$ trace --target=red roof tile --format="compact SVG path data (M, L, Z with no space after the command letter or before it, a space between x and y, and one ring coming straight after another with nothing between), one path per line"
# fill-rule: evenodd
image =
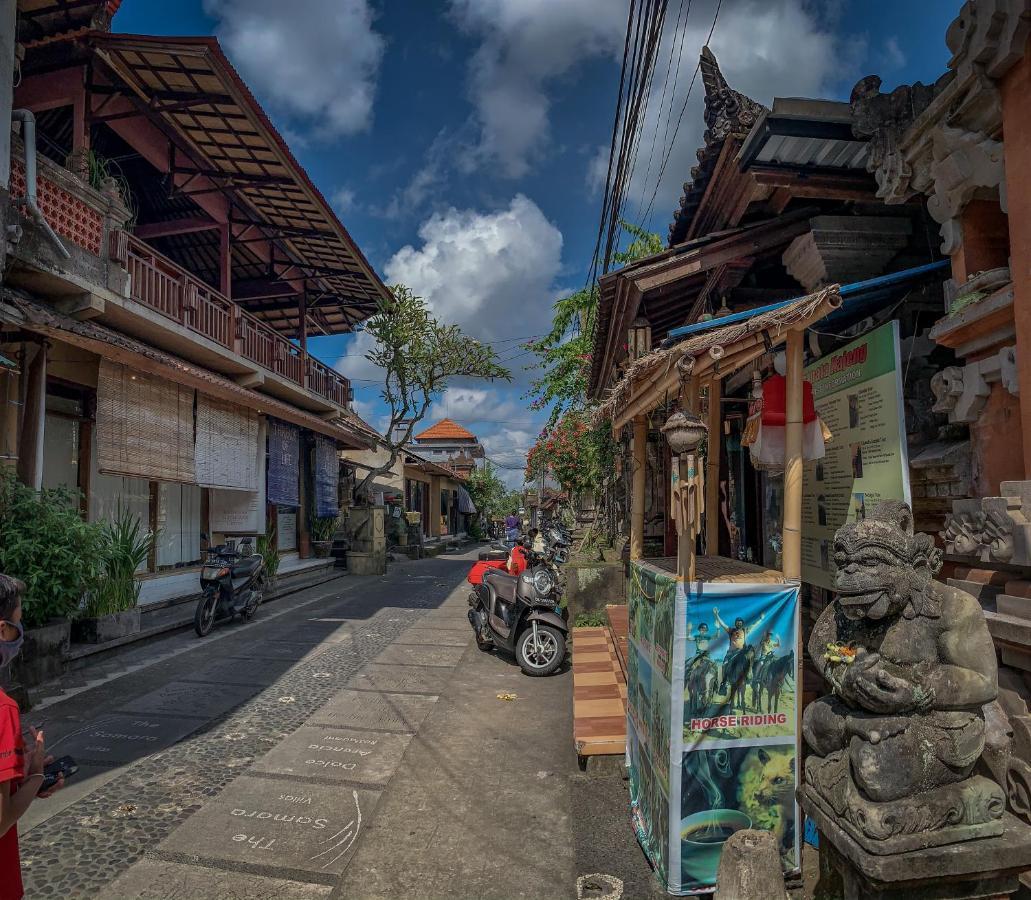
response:
M452 420L446 418L439 421L414 437L416 441L425 440L448 440L455 439L476 440L476 436L460 425Z

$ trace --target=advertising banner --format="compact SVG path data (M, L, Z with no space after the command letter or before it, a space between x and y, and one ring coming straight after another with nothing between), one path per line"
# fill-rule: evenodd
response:
M833 540L835 532L844 524L860 519L881 500L896 499L911 503L899 346L898 321L892 321L830 354L805 369L804 378L812 384L816 410L833 434L823 459L805 464L803 486L802 577L805 582L832 590L834 581Z
M299 480L300 452L299 433L297 428L270 418L268 426L268 450L267 499L270 504L294 507L299 506Z
M800 826L794 796L798 777L797 734L798 586L785 584L695 583L685 586L646 563L633 563L629 595L628 688L628 758L635 826L642 845L668 891L675 894L707 893L713 889L724 842L736 831L751 828L772 832L778 844L785 872L797 869L800 863Z

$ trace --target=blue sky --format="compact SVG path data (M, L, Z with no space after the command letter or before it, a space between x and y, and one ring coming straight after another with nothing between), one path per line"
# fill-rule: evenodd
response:
M388 281L402 281L429 299L437 314L494 345L515 372L513 385L457 385L435 405L427 422L449 413L484 439L490 458L507 467L512 482L542 420L521 398L530 377L517 340L547 331L554 297L582 286L593 250L625 28L627 0L183 0L167 3L125 0L112 26L118 31L177 35L214 34L379 273ZM959 0L723 0L711 45L731 86L768 105L773 96L816 96L845 99L860 76L879 73L886 89L916 80L933 81L947 64L944 30L958 10ZM630 217L664 235L702 138L700 79L688 103L675 143L670 146L669 109L675 123L717 0L692 0L685 25L680 0L672 0L628 208ZM384 410L359 336L314 339L310 349L354 379L359 411L376 424ZM668 64L682 61L674 101L660 92ZM658 160L669 153L668 167L657 185ZM657 199L649 217L644 214L653 191Z

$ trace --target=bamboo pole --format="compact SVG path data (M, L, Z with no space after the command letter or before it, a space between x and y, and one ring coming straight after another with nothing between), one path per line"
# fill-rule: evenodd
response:
M678 532L677 553L677 579L686 582L693 582L696 578L696 533L693 522L685 522L682 530ZM685 453L678 456L676 462L678 468L680 485L690 485L696 472L697 456L693 453Z
M613 431L618 434L619 430L638 414L646 413L658 405L663 395L676 389L680 381L680 373L673 367L657 380L653 380L654 385L646 389L644 393L638 393L637 397L629 402L619 414L613 417Z
M802 450L803 428L803 330L793 330L788 333L786 351L786 401L784 499L783 513L782 568L786 580L799 581L801 573L801 525L803 469Z
M647 454L646 444L647 440L647 417L643 414L638 414L634 420L632 454L633 463L632 480L630 554L631 561L643 558L643 542Z
M722 378L716 377L709 384L708 429L705 492L705 556L718 556L719 491L720 459L721 455L722 429L721 401L722 391Z

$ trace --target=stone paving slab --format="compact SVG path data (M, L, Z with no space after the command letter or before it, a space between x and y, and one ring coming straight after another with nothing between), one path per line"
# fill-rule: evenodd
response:
M120 713L99 718L90 723L78 726L48 741L48 751L57 757L71 755L81 764L86 761L112 765L137 761L169 746L201 727L205 724L200 719L140 714Z
M276 659L299 660L313 653L321 652L324 648L318 641L314 640L297 642L281 641L277 639L269 641L261 645L261 651L266 659ZM233 657L253 657L254 650L253 643L237 648L229 648L225 655Z
M295 665L294 661L286 659L236 658L226 658L207 664L193 672L183 675L182 681L222 684L269 686L279 680Z
M453 667L458 664L465 652L466 647L442 647L395 644L387 647L374 661L378 663L389 664L427 666Z
M272 774L323 779L380 786L386 784L399 764L412 737L408 734L388 734L313 726L303 726L254 764L251 770Z
M378 694L366 691L344 690L312 716L308 724L351 729L369 729L405 733L415 733L419 725L433 708L438 697L425 695L382 693Z
M416 645L428 645L458 647L465 647L473 637L472 629L467 625L461 629L429 629L417 627L410 628L394 641L395 644Z
M440 695L451 681L452 673L444 667L423 667L400 665L385 665L370 663L364 667L358 675L353 678L349 685L352 689L368 691L429 694Z
M287 780L260 778L244 775L235 780L220 794L187 820L160 845L159 850L171 854L183 854L188 862L201 859L309 873L315 875L339 875L346 867L362 829L379 797L379 791L330 789Z
M64 788L49 798L35 800L17 824L19 834L25 835L32 829L124 773L127 769L83 764L79 768L75 775L67 779Z
M329 896L331 887L239 873L222 869L202 867L167 861L145 858L128 870L105 890L105 896L122 900L311 900Z
M207 719L214 718L239 705L258 692L261 688L252 684L226 684L218 685L204 684L191 681L177 681L165 685L121 707L126 712L137 713L186 716Z

